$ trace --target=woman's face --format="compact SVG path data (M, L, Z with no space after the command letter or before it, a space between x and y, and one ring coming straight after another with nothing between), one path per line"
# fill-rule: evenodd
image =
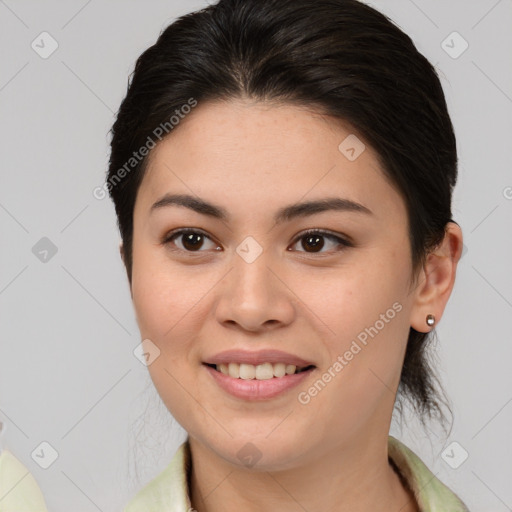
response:
M149 166L138 193L134 213L132 296L142 338L151 348L150 376L167 408L194 439L227 461L241 465L249 455L264 468L289 468L341 446L387 435L414 307L414 290L410 287L411 259L405 203L383 175L374 152L340 123L296 107L233 101L200 104L152 151ZM267 370L280 372L297 357L314 369L299 374L260 380L236 379L209 367L219 353L230 350L241 351L224 357L225 362L283 363L257 369L259 377L268 377ZM176 193L215 206L198 210L161 199ZM337 199L338 208L297 208L301 203ZM172 236L174 231L187 228L200 233ZM328 234L303 234L308 229L326 230ZM250 378L253 366L243 366L242 375ZM261 354L266 349L283 353Z

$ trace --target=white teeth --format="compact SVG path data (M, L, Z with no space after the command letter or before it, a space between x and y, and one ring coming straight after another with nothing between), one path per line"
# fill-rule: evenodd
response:
M239 375L241 379L254 379L255 377L256 370L254 366L252 365L244 364L240 364L239 367Z
M273 371L273 367L271 363L265 363L260 365L256 366L255 375L256 379L259 380L265 380L270 379L274 377Z
M228 368L228 372L230 377L235 378L239 378L240 376L239 372L240 368L240 365L236 363L229 363Z
M296 366L294 365L286 365L286 366L285 370L287 374L291 374L295 373L296 369Z
M290 375L296 373L297 366L291 364L287 365L283 363L264 363L256 366L248 364L228 363L230 364L220 364L216 365L216 369L222 373L233 378L240 378L246 380L256 379L257 380L267 380L276 377L278 378L283 377L287 374Z
M273 372L275 377L283 377L286 373L286 365L283 363L277 363L273 365Z

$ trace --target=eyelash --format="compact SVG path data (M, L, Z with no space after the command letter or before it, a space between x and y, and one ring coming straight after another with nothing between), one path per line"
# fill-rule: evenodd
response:
M320 257L329 255L333 252L337 252L349 247L354 247L353 243L347 239L343 238L328 231L319 229L309 229L298 235L294 240L291 245L295 245L300 240L309 236L318 235L322 236L338 243L341 247L333 251L314 253L316 252L297 251L302 252L308 255L320 255ZM206 233L199 229L184 228L173 231L167 234L162 241L162 244L166 245L172 242L176 238L183 235L194 234L199 234L212 241L213 241ZM205 251L197 250L199 251L188 251L180 248L176 248L172 250L184 252L193 257Z

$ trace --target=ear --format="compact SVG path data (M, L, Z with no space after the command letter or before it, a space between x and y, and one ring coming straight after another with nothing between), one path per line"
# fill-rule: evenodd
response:
M457 265L461 257L463 245L463 238L461 228L455 222L449 222L446 227L444 239L427 257L426 263L419 274L416 287L413 292L415 296L411 311L410 324L416 331L426 333L433 329L425 322L428 314L434 315L437 324L441 318L454 286Z

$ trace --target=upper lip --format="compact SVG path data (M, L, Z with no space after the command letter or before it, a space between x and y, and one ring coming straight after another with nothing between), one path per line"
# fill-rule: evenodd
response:
M207 364L225 364L232 363L257 365L265 363L281 363L293 365L300 367L306 367L314 364L295 355L278 350L272 349L254 351L250 351L239 349L233 349L218 353L208 358L205 362Z

